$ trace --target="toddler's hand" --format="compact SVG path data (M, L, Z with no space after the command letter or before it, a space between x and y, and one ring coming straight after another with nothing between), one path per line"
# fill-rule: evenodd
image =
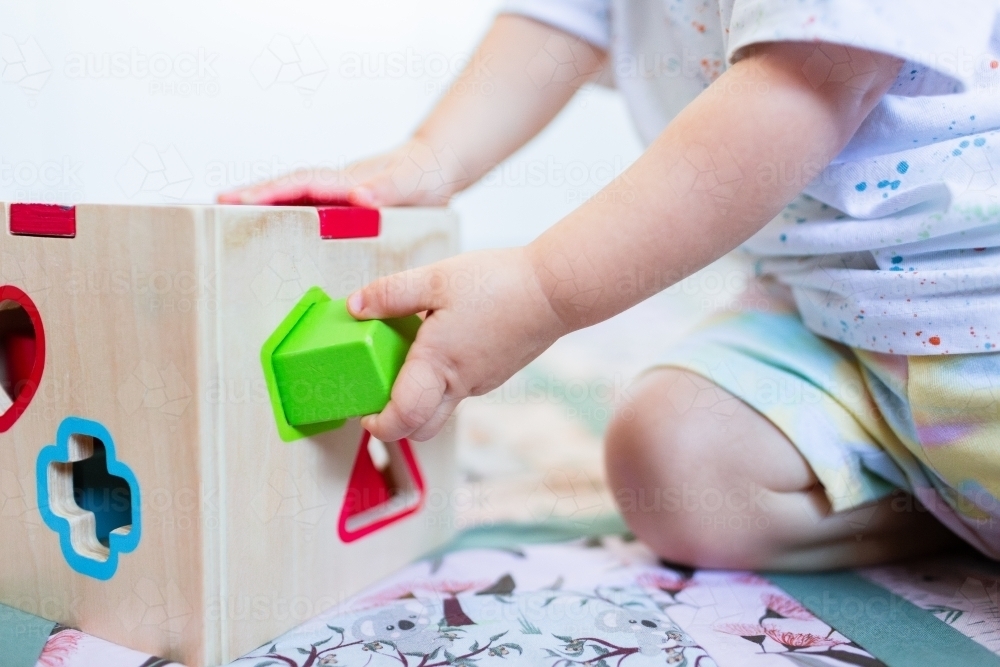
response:
M392 389L391 400L380 414L364 417L361 424L381 441L393 441L405 437L424 441L438 432L462 398L486 393L495 388L537 356L567 331L542 291L528 251L524 248L467 253L429 266L382 278L353 294L348 301L349 311L358 319L398 317L426 311L427 315Z
M220 194L218 198L220 203L270 205L293 204L338 204L347 203L372 207L412 205L444 206L453 194L469 183L469 177L457 158L449 148L436 150L428 144L414 138L398 148L385 154L358 161L341 170L326 168L304 169L289 173L272 180Z

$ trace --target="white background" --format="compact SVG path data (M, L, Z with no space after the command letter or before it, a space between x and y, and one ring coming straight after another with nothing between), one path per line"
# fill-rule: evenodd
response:
M0 199L12 201L152 203L211 202L218 191L304 165L339 165L397 144L412 131L462 65L496 13L498 0L379 0L324 2L317 0L141 3L110 0L6 3L0 11L0 123ZM463 243L466 248L523 244L599 189L638 155L641 149L617 93L587 87L540 137L454 203L463 218Z

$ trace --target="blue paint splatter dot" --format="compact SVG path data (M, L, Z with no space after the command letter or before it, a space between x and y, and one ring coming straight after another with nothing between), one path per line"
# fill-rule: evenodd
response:
M898 255L896 255L891 258L891 262L894 264L898 264L902 263L903 259L903 257Z
M962 153L962 151L956 148L952 151L952 155L957 156L961 155Z
M891 181L890 186L892 190L895 190L900 186L901 182L900 180L896 180L892 182Z
M909 167L908 163L906 161L902 161L897 164L896 168L897 172L901 174L905 174Z
M890 182L887 180L883 180L879 182L878 181L877 187L880 188L884 188L888 186L889 186Z
M806 218L802 217L797 217L799 218L796 218L795 222L800 224L806 222Z
M960 149L961 148L967 148L969 145L969 141L965 140L959 144Z
M865 191L867 187L867 183L865 182L859 182L861 183L856 184L855 189L860 192L861 192Z
M975 146L979 147L983 146L986 142L985 138L979 137L981 138L976 138L973 142Z
M783 233L779 237L780 241L785 242L787 239L787 235Z
M903 270L902 267L896 266L892 266L891 268L890 266L890 271L901 271Z
M986 348L984 349L990 349L993 347L991 343L985 343L984 347Z

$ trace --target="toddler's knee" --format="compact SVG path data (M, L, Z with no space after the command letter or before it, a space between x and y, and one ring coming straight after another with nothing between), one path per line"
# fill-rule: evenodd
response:
M607 431L605 439L605 460L607 473L612 486L626 495L655 493L658 497L691 479L691 473L713 463L709 444L700 432L706 430L702 410L678 410L676 404L689 403L682 394L688 391L697 391L697 387L688 388L685 384L691 374L678 369L665 368L652 371L630 391L629 399L621 406Z
M678 466L673 469L674 474L656 480L647 475L651 462L639 458L618 465L619 472L625 469L631 480L621 473L611 476L611 487L618 507L632 533L665 560L697 567L718 567L735 568L746 567L744 548L750 546L738 536L754 526L751 517L733 515L718 509L725 501L717 486L699 484L699 471Z
M766 530L761 530L762 519L755 513L745 480L732 479L721 464L726 447L705 423L712 418L696 410L680 412L664 404L663 386L684 372L665 368L657 382L639 386L626 407L608 429L605 453L608 479L618 507L633 533L664 559L692 566L738 568L751 566L750 554L760 551L758 541L765 538Z

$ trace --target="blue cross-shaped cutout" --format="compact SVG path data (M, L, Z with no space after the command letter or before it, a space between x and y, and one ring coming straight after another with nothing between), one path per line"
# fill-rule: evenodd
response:
M117 460L114 441L107 429L98 422L69 416L59 425L55 444L43 447L36 465L38 504L40 513L47 526L59 534L62 552L68 563L76 572L102 580L109 580L117 570L119 554L134 551L141 537L140 494L136 477L128 466ZM89 436L95 440L92 455L83 459L70 448L73 435ZM52 464L72 465L72 480L60 479ZM81 553L74 545L74 532L78 545L83 537L96 548ZM87 518L86 529L93 531L89 537L80 533L85 531L83 517L93 512L93 519ZM53 479L63 486L58 489L49 489ZM85 484L95 484L98 488L86 488ZM105 495L101 498L95 498L98 491Z

